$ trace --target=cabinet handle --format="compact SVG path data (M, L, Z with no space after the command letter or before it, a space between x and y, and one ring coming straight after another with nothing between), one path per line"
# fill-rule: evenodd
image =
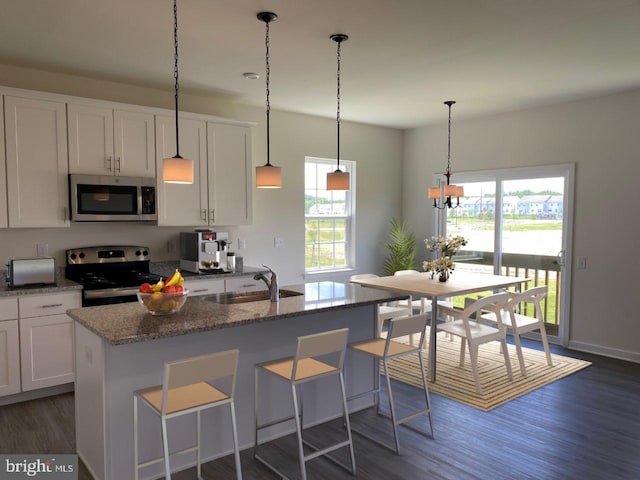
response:
M194 293L205 292L206 292L209 290L207 289L196 289L191 291Z
M116 169L119 173L121 170L121 159L122 158L118 157L116 159Z
M215 210L213 209L209 212L211 212L211 223L214 223L215 221Z
M207 213L206 209L202 209L201 211L201 215L200 216L202 221L205 223L207 222Z
M245 284L241 285L241 288L245 288L257 286L259 284L255 283L251 283L253 284Z
M106 166L107 170L111 171L112 169L112 157L110 156L109 155L105 161Z
M64 306L63 305L62 303L57 303L59 304L46 304L41 306L41 308L52 308Z
M66 221L68 219L67 216L67 207L63 207L63 221Z

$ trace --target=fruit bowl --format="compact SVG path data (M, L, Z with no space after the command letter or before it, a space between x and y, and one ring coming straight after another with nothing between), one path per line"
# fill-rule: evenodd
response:
M187 289L180 292L171 293L155 292L149 293L137 292L137 296L140 303L145 306L151 315L166 315L178 312L186 302L189 291Z

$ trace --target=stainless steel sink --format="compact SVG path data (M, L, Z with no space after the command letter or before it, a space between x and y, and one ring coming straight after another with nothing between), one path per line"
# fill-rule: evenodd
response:
M216 294L208 297L209 300L216 303L225 304L235 304L253 302L257 301L270 300L270 294L268 290L261 291L241 292L232 292ZM282 298L305 295L303 293L291 290L281 289L279 292L279 297Z

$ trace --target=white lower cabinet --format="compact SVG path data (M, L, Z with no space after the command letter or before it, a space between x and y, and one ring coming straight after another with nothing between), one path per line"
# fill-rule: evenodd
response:
M223 279L193 280L185 280L183 287L189 290L189 296L196 296L209 295L213 294L225 292L225 282Z
M19 324L22 391L25 391L73 382L75 378L74 355L74 321L65 313L68 309L81 307L81 292L66 292L53 294L23 296L18 299L20 314Z
M0 298L0 397L21 392L20 371L19 338L18 315L18 305L17 298Z
M252 276L241 276L237 277L229 278L225 280L225 290L229 292L234 291L245 291L266 290L267 288L265 283L261 280L254 280Z

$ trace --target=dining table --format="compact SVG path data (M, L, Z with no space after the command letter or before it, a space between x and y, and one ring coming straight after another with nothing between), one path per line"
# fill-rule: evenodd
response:
M457 270L451 273L447 281L440 281L438 277L426 272L419 272L415 275L396 275L357 279L352 279L351 283L383 290L429 298L432 304L430 319L428 354L428 377L431 382L436 382L436 350L438 301L446 298L513 287L519 292L522 284L532 280L526 277L509 276Z

